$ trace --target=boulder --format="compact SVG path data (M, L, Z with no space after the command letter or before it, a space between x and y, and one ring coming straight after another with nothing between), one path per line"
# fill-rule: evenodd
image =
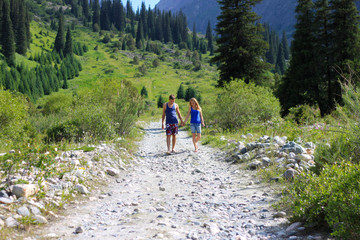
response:
M28 197L36 194L39 190L38 186L34 184L19 184L12 186L12 187L11 191L13 195L14 195L18 198L23 197L27 198Z

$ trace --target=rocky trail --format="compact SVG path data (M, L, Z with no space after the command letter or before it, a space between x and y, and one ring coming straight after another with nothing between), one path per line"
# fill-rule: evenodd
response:
M190 239L324 239L319 236L304 235L305 228L298 224L288 225L286 218L275 217L278 213L270 206L278 197L273 190L271 185L258 182L255 177L255 172L243 169L240 164L231 164L225 161L225 154L215 149L201 145L198 152L193 152L192 139L182 129L177 137L176 154L166 155L165 135L158 122L153 122L146 127L146 134L144 138L139 144L139 150L136 156L136 161L117 178L106 188L93 191L89 201L68 208L66 215L46 226L32 236L37 239Z

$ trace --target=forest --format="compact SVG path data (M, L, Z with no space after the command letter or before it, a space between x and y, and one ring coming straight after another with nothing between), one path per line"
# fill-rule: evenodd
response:
M36 153L41 161L31 163L33 167L48 171L53 161L43 155L50 149L64 149L95 144L120 138L128 139L122 144L134 152L139 120L150 121L160 117L162 105L171 93L176 94L181 111L186 111L189 99L195 96L203 107L205 117L209 123L203 142L226 151L227 144L220 140L222 136L238 140L240 135L250 131L257 135L287 135L289 141L315 142L317 146L315 157L316 168L301 172L301 177L279 183L291 187L292 191L285 191L281 206L291 213L291 221L303 221L321 228L325 227L336 236L352 239L357 238L359 229L358 218L358 184L348 185L346 172L356 179L359 153L359 108L360 96L357 89L360 54L359 47L359 13L353 0L298 0L296 11L297 20L294 35L288 40L285 32L275 32L269 24L259 24L259 17L251 9L259 0L248 1L220 0L221 12L214 30L209 22L205 36L196 31L196 24L189 27L184 13L146 8L144 3L135 12L129 0L125 3L120 0L35 0L0 0L0 121L0 151L16 149L24 155L18 156L7 154L0 156L1 177L7 178L22 168L24 159ZM280 174L275 166L269 170L261 169L266 181ZM352 205L349 211L335 211L345 205ZM323 187L331 183L335 188ZM324 183L319 189L315 185Z

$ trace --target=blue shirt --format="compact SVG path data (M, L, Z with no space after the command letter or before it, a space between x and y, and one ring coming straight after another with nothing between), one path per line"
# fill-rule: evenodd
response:
M178 124L178 120L176 116L175 102L172 107L173 108L169 108L168 105L168 103L166 103L166 111L165 109L166 117L166 124Z
M191 107L191 119L190 123L197 123L197 124L201 123L200 112L201 111L196 110Z

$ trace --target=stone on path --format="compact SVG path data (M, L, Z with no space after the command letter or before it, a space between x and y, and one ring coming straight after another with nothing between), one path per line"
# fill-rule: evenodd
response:
M19 184L12 186L12 194L14 194L17 198L24 197L28 197L34 195L38 192L39 189L37 185L33 184Z

